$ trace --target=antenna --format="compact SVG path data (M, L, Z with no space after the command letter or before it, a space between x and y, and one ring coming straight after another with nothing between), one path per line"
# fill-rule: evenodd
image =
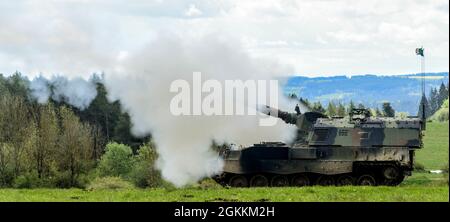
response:
M416 55L418 55L420 60L420 68L422 80L421 83L422 96L421 103L422 111L421 118L423 122L423 130L425 130L426 124L425 99L425 61L424 50L423 46L420 48L416 48Z

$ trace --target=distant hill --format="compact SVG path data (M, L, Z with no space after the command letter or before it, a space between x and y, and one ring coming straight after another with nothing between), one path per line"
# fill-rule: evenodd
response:
M293 93L310 101L320 101L325 106L330 101L339 101L345 103L349 103L352 99L356 104L361 103L368 107L381 107L382 102L389 101L395 110L401 112L407 112L411 115L416 115L417 113L421 95L421 74L409 74L405 75L384 76L370 75L362 75L349 77L345 76L321 77L310 78L310 77L297 76L288 78L283 88L285 94ZM427 98L432 87L437 87L443 82L447 85L449 78L449 72L442 72L438 73L425 73L426 83L426 92Z

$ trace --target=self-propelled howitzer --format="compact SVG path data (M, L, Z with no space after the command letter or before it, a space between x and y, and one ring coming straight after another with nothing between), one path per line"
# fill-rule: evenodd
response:
M261 112L278 117L287 123L294 124L298 127L297 139L291 144L286 144L279 142L264 142L239 150L226 150L220 153L225 162L223 173L214 178L223 185L239 187L256 186L296 186L319 185L399 185L406 176L410 175L413 168L415 150L422 147L422 139L423 119L415 117L402 118L384 117L371 117L369 111L364 109L354 109L345 117L328 117L316 112L296 113L289 113L268 107Z

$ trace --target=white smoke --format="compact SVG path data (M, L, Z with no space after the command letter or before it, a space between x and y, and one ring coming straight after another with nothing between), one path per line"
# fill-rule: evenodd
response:
M82 110L86 109L95 98L97 94L95 81L90 80L86 80L82 78L78 77L70 79L62 76L54 76L50 79L47 79L41 76L40 76L33 79L30 83L29 87L31 92L31 96L36 99L38 103L46 103L50 97L54 100L60 102L64 101L69 104Z
M94 100L97 94L96 87L95 83L83 79L78 77L78 78L69 79L59 76L52 80L53 92L52 99L59 101L64 101L82 110L88 107L90 103Z
M277 75L289 73L289 69L269 60L251 58L236 42L225 41L211 36L201 37L176 37L172 35L164 35L157 38L139 53L132 54L115 68L115 71L107 72L104 81L110 100L119 100L125 110L130 114L133 127L132 132L136 135L146 135L151 133L155 141L159 155L158 164L164 178L179 186L194 182L204 177L219 173L222 169L223 163L210 148L211 141L224 142L230 142L242 145L249 145L263 141L280 141L289 142L294 136L296 131L294 126L289 126L280 121L275 126L269 127L259 127L259 116L173 116L170 111L170 101L176 95L169 91L170 85L174 80L183 79L192 82L192 72L201 72L203 80L212 79L221 81L228 80L267 80L272 79Z
M31 96L36 99L38 103L42 104L47 103L50 96L51 96L51 92L48 80L42 76L38 76L31 81L29 87L31 91Z

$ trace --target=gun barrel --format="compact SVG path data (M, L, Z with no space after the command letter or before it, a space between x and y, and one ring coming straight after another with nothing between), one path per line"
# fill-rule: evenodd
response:
M270 116L276 117L281 119L285 122L289 124L296 124L297 120L296 115L295 113L290 113L268 106L264 106L259 109L260 112Z

